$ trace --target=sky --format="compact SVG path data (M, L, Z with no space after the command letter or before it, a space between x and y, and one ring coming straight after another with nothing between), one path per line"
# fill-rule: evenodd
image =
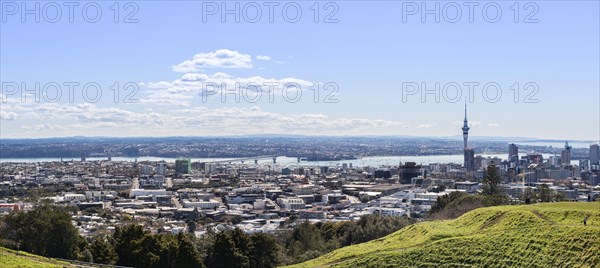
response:
M439 1L298 1L294 2L204 1L108 1L82 2L6 1L1 3L0 44L0 80L2 87L0 107L0 138L26 138L80 136L218 136L254 134L460 136L466 100L471 136L531 137L547 139L596 141L600 139L600 22L598 1L496 1L449 2Z

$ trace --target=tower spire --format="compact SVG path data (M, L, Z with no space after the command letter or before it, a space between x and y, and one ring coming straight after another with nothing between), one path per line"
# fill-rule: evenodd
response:
M465 99L465 119L463 120L467 121L467 99Z

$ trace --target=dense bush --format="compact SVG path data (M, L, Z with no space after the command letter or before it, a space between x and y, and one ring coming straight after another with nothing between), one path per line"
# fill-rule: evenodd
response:
M283 264L290 264L305 261L319 256L341 247L365 242L385 236L415 222L415 220L407 217L395 217L376 215L364 215L357 221L328 222L312 224L307 221L300 223L291 231L279 235L279 240L283 248L283 259L281 260Z
M44 256L134 267L249 267L275 267L279 265L295 263L317 257L340 247L364 242L384 236L413 223L415 220L405 217L389 217L377 215L366 215L357 221L331 222L312 224L307 221L301 222L292 229L275 235L259 233L249 235L238 229L219 233L210 232L200 239L188 234L171 235L167 234L151 234L138 224L130 224L116 229L113 235L94 237L87 240L81 237L71 222L71 217L67 208L45 204L36 206L33 210L26 212L13 212L3 217L0 222L0 240L4 246L23 250Z
M72 258L76 256L77 247L81 239L76 229L71 222L71 218L66 208L44 204L36 206L33 210L26 212L13 212L3 217L0 229L0 235L3 239L5 246L30 252L39 255L58 258Z

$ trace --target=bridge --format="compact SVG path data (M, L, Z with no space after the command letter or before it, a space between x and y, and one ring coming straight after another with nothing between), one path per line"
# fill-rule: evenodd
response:
M209 163L230 163L239 162L244 163L245 161L249 161L254 160L254 163L257 164L258 162L258 160L265 159L272 159L273 163L276 163L276 160L277 156L275 155L263 155L265 156L247 157L241 158L237 158L225 160L214 161L206 162Z
M254 164L258 164L258 160L267 159L272 159L272 163L275 164L276 162L277 155L265 155L261 156L251 157L236 158L232 159L215 161L210 161L206 163L232 163L239 162L243 163L246 161L254 161ZM307 157L295 157L297 158L297 162L299 163L303 161L307 161Z

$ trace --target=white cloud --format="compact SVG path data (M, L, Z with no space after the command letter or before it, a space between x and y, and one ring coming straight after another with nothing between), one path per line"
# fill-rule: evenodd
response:
M234 51L223 49L212 52L197 54L194 58L172 67L173 71L186 73L179 78L171 81L140 83L149 93L137 98L146 106L118 104L109 107L88 103L75 104L69 103L10 103L3 105L2 120L12 120L17 117L38 120L44 124L22 125L10 135L19 135L23 132L30 136L85 135L175 135L225 135L270 133L293 134L347 135L373 132L373 128L383 131L410 127L407 123L387 120L360 118L333 118L321 113L300 113L288 114L280 112L266 111L257 106L247 108L233 107L221 108L191 107L192 102L202 97L202 86L211 83L219 85L214 97L220 98L219 91L234 89L236 85L243 86L245 94L256 94L270 91L269 85L277 84L274 92L281 94L285 85L296 84L305 89L316 84L305 80L291 77L277 78L268 78L260 76L240 77L221 72L210 74L199 72L208 68L252 68L252 56ZM256 60L271 60L269 56L257 55ZM176 108L157 108L157 105L168 105Z
M419 128L425 128L425 129L434 127L438 124L436 123L423 123L425 124L421 124L416 127Z
M46 123L44 124L40 124L32 126L30 125L22 125L21 124L20 129L27 131L44 132L48 132L50 131L54 133L66 130L66 128L58 124L54 124Z
M175 106L181 106L186 107L190 106L190 101L194 98L193 92L187 92L187 93L177 89L173 88L168 88L168 89L156 91L148 96L139 100L139 103L146 104L162 105Z
M323 114L283 114L264 111L259 107L254 106L250 108L226 108L210 109L202 107L191 109L177 110L172 112L179 114L191 114L195 116L183 119L185 124L200 129L207 130L211 129L218 130L224 130L228 133L242 134L265 133L294 133L299 134L328 132L331 134L339 134L354 130L380 128L385 128L401 126L406 123L384 120L374 120L359 118L331 118Z
M487 126L489 127L496 128L500 126L499 124L495 123L488 123Z
M35 126L35 130L38 131L63 131L67 129L62 126L57 124L53 124L47 123L46 124L42 124Z
M256 58L258 60L269 61L272 59L268 56L264 55L257 55Z
M200 98L204 101L208 98L219 98L225 92L235 92L239 88L238 92L251 101L263 99L258 95L270 94L273 89L275 94L281 94L285 88L287 94L294 94L300 90L305 90L316 84L305 80L291 77L283 78L267 78L259 76L243 77L237 77L221 72L210 74L200 72L208 68L252 68L252 56L227 49L221 49L213 52L196 54L193 59L185 61L172 67L173 71L186 73L179 78L172 81L144 82L138 84L149 89L151 94L140 98L139 103L150 105L163 105L181 107L189 107L195 98ZM256 60L271 60L270 56L262 55L257 55ZM230 98L235 98L230 93Z
M212 52L196 54L191 60L187 60L180 63L178 65L172 66L172 70L176 72L195 72L209 68L253 68L251 55L239 53L241 52L224 49L220 49Z
M473 127L477 127L481 125L483 123L476 121L468 121L468 126L472 128ZM454 124L453 125L459 126L463 126L464 122L462 121L456 121L452 123Z
M15 120L17 118L17 114L13 112L0 111L0 119L3 120Z
M288 134L302 134L343 135L353 133L369 132L375 129L382 130L406 127L406 123L394 121L360 118L332 118L324 114L316 113L307 113L287 114L265 111L258 106L246 108L233 107L223 108L216 108L198 107L166 110L162 112L154 112L143 109L139 112L116 108L109 108L99 107L94 104L42 104L33 108L44 123L37 125L24 125L20 127L21 131L28 131L30 135L38 136L42 135L55 136L59 134L64 135L97 135L102 132L123 135L226 135L245 134L275 133Z
M42 117L38 114L34 112L28 112L22 115L24 116L22 117L34 119L36 120L40 120L41 118Z
M166 81L141 83L139 85L145 87L156 90L146 97L140 99L140 103L149 104L158 104L176 106L190 106L191 101L196 97L202 99L202 90L204 86L207 97L215 97L220 98L220 93L227 91L232 91L236 90L236 86L240 88L241 94L245 94L248 98L254 99L258 94L269 93L272 85L275 93L280 94L286 85L292 87L288 89L289 94L294 94L293 90L306 90L315 84L302 79L288 77L286 78L265 78L260 76L244 77L236 77L222 72L218 72L213 74L193 73L186 73L181 78L170 82Z

